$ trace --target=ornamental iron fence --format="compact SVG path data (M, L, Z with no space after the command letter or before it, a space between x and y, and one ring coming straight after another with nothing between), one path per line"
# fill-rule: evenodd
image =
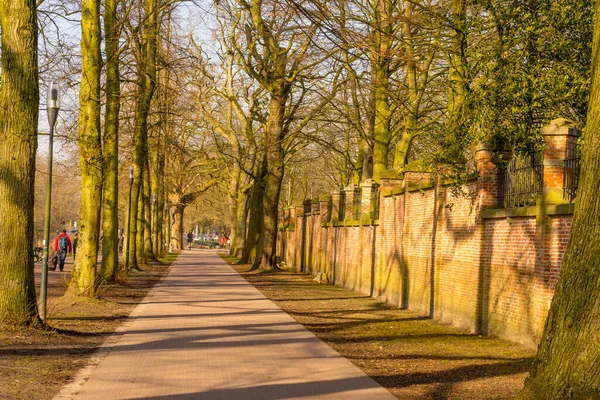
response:
M564 198L572 203L576 196L580 177L580 148L578 145L574 145L567 148L567 152L565 160L563 161L564 165L564 175L563 190Z
M499 172L498 177L498 202L500 208L511 208L535 205L538 198L542 193L543 187L543 153L535 152L524 156L513 156L504 169Z

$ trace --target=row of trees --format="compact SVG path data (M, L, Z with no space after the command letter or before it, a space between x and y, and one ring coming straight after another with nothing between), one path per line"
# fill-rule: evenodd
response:
M82 198L71 200L70 205L80 204L78 249L69 289L70 295L96 297L99 284L117 281L124 270L118 259L118 237L119 221L119 199L123 197L119 192L119 175L127 168L122 161L130 158L134 167L133 198L130 209L132 232L129 249L132 268L163 254L163 213L165 201L165 154L180 143L175 140L173 146L166 143L166 113L151 116L151 109L156 102L157 67L161 61L157 56L159 24L166 24L173 5L154 1L131 2L86 0L79 4L47 2L39 11L37 2L21 1L4 2L0 13L2 48L1 61L2 131L8 139L2 148L2 231L5 236L2 252L0 318L3 324L38 324L33 274L34 220L34 178L36 166L39 96L39 71L47 75L51 69L73 80L72 58L76 55L57 30L57 37L39 36L39 24L50 25L54 17L66 20L73 14L81 14L79 100L66 105L77 110L76 123L71 124L68 118L62 125L78 127L76 138L66 129L67 142L76 142L79 153L80 190L74 191ZM102 234L102 265L98 274L97 269L101 230ZM121 153L123 148L131 151L131 155ZM149 140L149 126L155 136ZM64 61L62 69L56 59Z
M312 181L310 186L328 189L371 179L377 181L392 168L401 174L409 163L430 164L435 162L470 164L473 144L480 140L490 140L519 151L529 151L539 143L536 133L541 124L561 114L584 125L588 97L591 44L591 2L494 0L434 2L408 0L332 1L294 2L229 0L214 4L216 50L197 47L197 75L194 80L200 97L200 113L213 132L218 155L224 161L230 181L228 190L234 254L242 256L242 262L254 261L253 268L273 268L277 208L281 200L281 188L296 179ZM310 170L297 177L307 160L324 157L327 172ZM302 200L289 192L284 194L286 201Z
M39 94L38 47L55 49L61 46L38 46L38 3L45 7L44 18L81 12L81 41L77 136L81 180L80 243L69 292L78 296L96 296L99 283L115 281L123 271L117 256L117 231L122 223L123 183L128 165L133 165L132 201L129 209L131 232L127 253L134 269L164 252L164 211L169 210L171 231L168 236L174 248L181 247L185 208L207 193L226 199L233 254L257 268L275 269L278 205L321 191L403 172L413 163L469 164L472 144L480 140L496 141L497 145L525 152L538 144L535 133L540 124L561 114L585 125L592 56L592 1L536 0L435 1L409 0L349 0L329 1L223 0L206 7L205 22L211 21L213 41L199 41L196 27L186 27L177 9L183 2L160 0L84 0L80 4L11 0L0 3L1 46L0 131L6 139L0 143L0 226L0 289L0 320L11 325L38 323L33 276L33 202ZM534 394L549 385L545 393L572 393L580 386L597 393L598 379L572 377L567 371L551 386L547 358L555 355L553 330L570 330L573 325L597 328L590 320L598 311L578 314L574 323L568 293L582 277L576 256L598 249L597 245L575 250L570 247L565 260L565 275L578 277L558 288L541 353L528 386ZM585 173L573 233L595 245L583 227L595 211L580 204L598 193L597 178ZM599 269L589 252L585 283ZM582 353L572 354L563 347L560 359L579 360ZM100 229L102 234L102 268L97 275ZM599 158L588 152L583 161L593 166ZM598 371L597 358L584 363L590 371ZM588 298L597 298L598 288L590 284ZM581 351L598 350L595 340ZM593 131L588 129L585 141L594 141Z

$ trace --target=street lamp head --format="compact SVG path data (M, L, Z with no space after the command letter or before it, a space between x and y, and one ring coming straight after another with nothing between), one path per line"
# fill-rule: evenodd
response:
M51 82L48 86L47 101L47 108L50 109L54 108L56 109L60 109L60 106L61 96L59 88L59 84L55 82Z
M47 105L47 109L48 119L51 131L52 131L56 123L57 118L60 107L60 101L61 97L58 83L52 81L48 86L48 92L46 101Z
M130 166L129 171L129 185L131 186L133 184L134 178L134 167L132 166Z

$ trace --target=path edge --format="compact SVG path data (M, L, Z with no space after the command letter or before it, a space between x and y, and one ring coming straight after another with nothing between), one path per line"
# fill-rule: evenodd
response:
M71 400L79 393L94 371L103 359L107 356L123 337L137 316L141 314L148 304L148 300L157 286L162 283L171 272L173 267L177 262L177 258L169 267L167 272L159 281L155 282L153 286L127 317L127 319L110 334L90 356L88 362L85 366L78 370L71 381L62 387L60 391L51 400Z

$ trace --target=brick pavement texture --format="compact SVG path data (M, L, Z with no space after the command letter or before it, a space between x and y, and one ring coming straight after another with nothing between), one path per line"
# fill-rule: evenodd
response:
M391 394L295 321L248 283L213 252L194 250L182 252L166 279L155 287L133 313L125 327L101 354L86 378L79 377L80 383L61 393L57 398L94 399L258 399L394 399Z

